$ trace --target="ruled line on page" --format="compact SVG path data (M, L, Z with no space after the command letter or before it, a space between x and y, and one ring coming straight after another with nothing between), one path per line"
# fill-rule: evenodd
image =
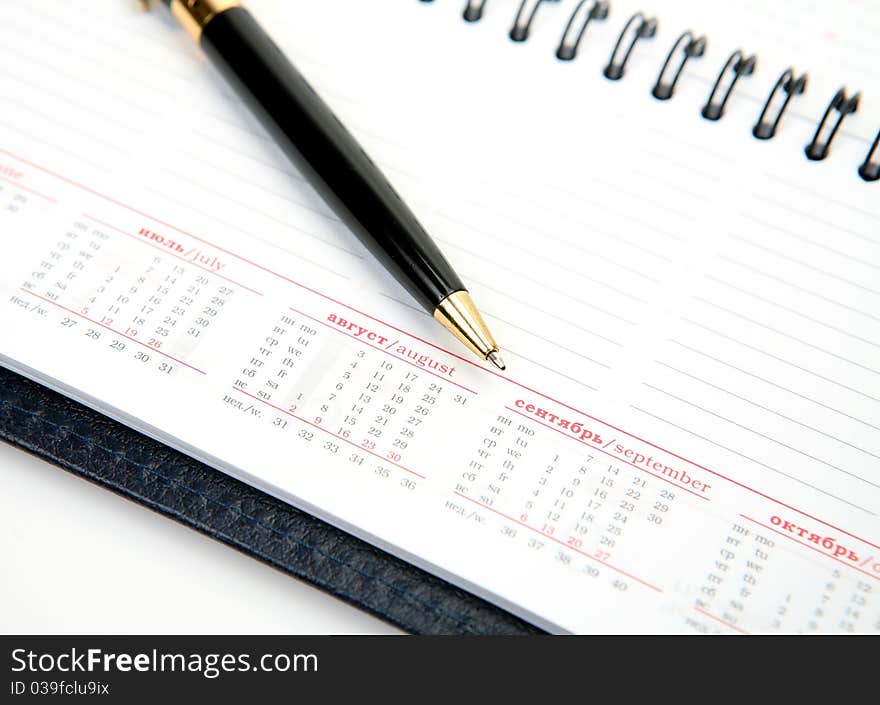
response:
M64 15L64 22L54 13L45 11L42 5L32 3L16 5L15 10L22 10L33 18L38 18L41 24L52 25L64 30L76 29L76 36L83 36L94 40L95 45L110 46L120 54L137 57L143 65L149 64L155 67L161 67L164 73L175 76L178 80L185 80L186 73L181 71L178 65L173 66L165 61L165 57L155 49L175 50L179 48L179 43L173 38L167 38L161 33L147 34L131 30L127 23L116 22L110 23L97 13L82 14L68 13ZM175 60L183 60L195 66L198 62L193 56L180 52L175 52ZM143 11L136 7L131 7L126 15L143 15ZM132 51L132 44L140 45L146 48L145 52ZM127 39L124 45L112 40L123 36ZM88 16L88 20L83 23L79 18ZM103 27L103 32L96 31Z
M794 283L780 276L768 272L752 264L747 263L725 255L721 254L718 259L728 262L746 270L777 282L809 296L814 297L875 321L880 322L880 317L859 308L844 303L836 299L829 297L814 290Z
M751 427L734 420L694 402L647 382L642 382L643 385L668 397L736 427L751 433L779 446L792 451L804 457L824 465L836 471L853 478L873 487L880 489L880 485L870 480L828 461L759 431Z
M682 342L674 339L669 339L670 342L713 361L728 368L804 400L812 403L851 420L880 432L880 427L860 418L785 386L749 371Z
M360 260L364 259L363 255L347 247L329 241L319 235L294 225L289 221L278 217L264 210L255 208L250 204L214 188L208 187L199 177L192 177L188 174L163 166L163 171L189 183L193 186L245 208L258 213L263 217L280 225L286 225L295 229L304 235L324 245L340 251L351 257ZM316 210L289 199L285 199L292 205L303 209L314 214L319 214ZM341 226L337 218L332 220ZM324 213L319 215L326 217Z
M487 312L486 315L490 318L522 332L529 334L557 348L597 366L609 370L613 367L610 364L606 363L559 343L559 342L541 335L503 318L492 312ZM560 374L559 370L542 363L542 367L555 373ZM506 345L504 349L505 353L509 349Z
M809 483L796 476L785 472L712 439L671 421L636 405L629 406L636 411L651 417L663 423L678 429L694 437L707 442L719 448L751 462L797 483L805 486L821 494L832 498L872 516L876 516L876 513L867 508L854 503L848 500Z
M682 194L687 197L691 203L701 203L705 201L705 194L698 192L686 187L674 180L662 181L657 180L657 175L640 169L633 169L631 173L634 176L640 177L651 184L654 189L664 189L675 192L675 198L679 198ZM691 221L690 216L685 216L684 221ZM641 201L640 195L637 201ZM681 240L680 237L675 239Z
M535 366L551 372L581 387L583 387L593 392L599 391L599 388L589 384L581 379L574 378L555 369L546 364L526 356L507 346L505 346L503 351L505 355L509 354L517 358L522 359ZM582 355L578 355L582 358L599 366L610 368L609 366ZM566 352L577 355L579 354L565 347Z
M610 204L593 191L576 192L565 182L543 182L542 187L568 199L569 204L574 203L578 207L564 211L566 216L587 227L592 234L593 231L619 242L628 242L616 233L610 233L604 229L604 223L597 218L585 219L582 214L586 206L591 210L598 209L617 218L645 226L653 234L657 234L674 241L681 241L680 236L662 227L660 223L647 221L628 210L622 210ZM521 196L505 188L502 192L507 196L532 205L538 209L559 208L559 204L537 200L533 191ZM614 194L618 193L616 186L590 174L586 174L582 176L597 189ZM578 243L560 238L551 232L547 235L552 239L557 239L568 245L577 247ZM534 225L527 225L530 229L535 230ZM655 251L653 255L660 256Z
M629 326L636 326L636 322L626 318L618 313L614 312L571 294L567 291L551 286L544 281L538 280L519 270L501 264L493 260L492 266L510 273L514 275L517 281L527 281L539 286L544 290L552 292L563 298L571 301L600 313L609 318L613 319ZM441 238L434 238L450 248L467 254L485 266L485 256L451 241ZM480 283L485 287L497 291L497 290L469 274L466 279Z
M880 290L861 284L846 277L839 275L800 259L761 244L755 242L739 234L733 233L728 233L728 237L732 239L743 243L779 258L811 270L829 278L834 279L858 289L875 295L880 296Z
M13 62L8 63L8 58L4 56L4 63L8 66L18 60L19 64L31 67L36 66L47 70L58 76L62 76L69 81L71 85L79 85L100 93L105 97L109 96L118 103L139 113L157 116L161 114L154 106L119 92L114 91L112 87L91 81L86 77L67 70L63 66L43 60L41 56L27 55L23 54L19 55L13 52ZM42 86L30 86L36 89L42 89ZM9 75L8 71L4 71L3 75Z
M118 128L122 127L128 131L143 135L147 132L138 128L132 124L114 115L84 107L83 103L60 93L44 85L36 86L14 74L4 67L0 66L0 76L19 85L40 93L42 100L49 96L65 106L64 110L68 111L72 109L88 114L92 118L96 117ZM47 120L57 122L54 118L34 109L32 105L26 102L18 100L10 100L20 107L31 111ZM69 125L68 121L60 124ZM7 95L4 100L8 100Z
M4 96L4 102L8 105L15 105L16 107L40 118L56 128L60 128L66 131L75 133L81 137L85 137L99 145L103 148L121 155L129 155L129 150L101 137L98 137L90 133L74 127L51 116L41 111L36 109L31 105L20 102L8 96Z
M819 224L827 228L850 235L876 246L880 246L880 240L870 237L867 233L863 233L844 226L838 223L823 217L815 212L810 206L809 202L800 201L797 207L783 202L762 192L753 191L751 197L791 214L798 216L810 222ZM803 187L799 187L795 190L804 193ZM810 191L807 195L814 196L818 194Z
M843 258L847 259L860 265L880 270L880 265L866 260L862 257L845 252L837 248L816 241L783 225L776 223L772 223L764 218L760 218L750 213L741 213L742 217L766 228L782 234L799 241L829 252Z
M655 363L686 377L712 388L762 410L844 445L873 458L880 460L880 455L836 436L778 411L734 392L722 386L715 384L696 375L678 368L661 360L654 360Z
M502 239L498 234L475 226L471 223L463 222L451 214L440 210L437 214L459 226L465 227L484 236L501 242L508 247L519 250L531 257L545 260L548 258L539 253ZM611 259L605 255L590 248L581 247L582 251L604 261L618 269L646 280L654 284L661 283L657 278ZM557 261L556 265L561 269L565 269Z
M762 323L750 317L726 307L699 296L695 296L693 299L745 321L750 324L772 332L778 335L789 339L842 361L876 375L880 375L880 370L875 369L827 349L817 344L807 341L792 334L788 333L768 324Z
M712 275L705 275L707 279L739 293L744 296L761 302L767 306L775 307L845 336L874 347L880 348L880 343L855 334L848 330L834 325L828 322L809 315L804 312L757 294L734 284Z
M607 229L605 223L598 222L596 218L585 217L584 212L596 208L626 220L635 218L632 214L619 212L617 209L590 193L576 196L577 209L567 208L557 200L539 199L535 189L525 194L516 194L507 187L501 187L500 192L504 197L515 198L517 202L529 205L539 212L549 210L557 212L573 223L584 227L593 236L603 238L614 246L623 245L665 262L673 262L671 258L626 237L618 230ZM543 234L546 238L565 246L580 249L583 245L575 239L561 237L554 229ZM561 184L552 184L542 183L540 192L543 196L548 190L555 196L564 195L567 199L575 196ZM495 214L485 202L469 199L467 205ZM533 229L532 225L515 218L508 218L511 222ZM675 240L680 238L664 230L658 230L657 234L663 235Z
M875 402L880 402L880 398L869 395L863 391L847 385L837 380L827 377L816 371L799 365L789 360L725 334L697 321L687 318L680 319L689 324L703 329L725 339L764 355L818 378L833 384Z
M802 194L808 195L812 198L838 206L852 212L853 211L876 221L880 217L877 213L867 210L858 203L846 202L828 194L803 185L794 183L788 177L772 172L768 172L765 176L769 179L787 186Z
M50 48L63 55L91 65L99 74L107 72L115 75L120 82L130 82L132 73L127 73L122 66L126 63L125 52L121 53L115 65L109 65L91 56L80 47L55 41L44 33L33 32L28 26L11 21L7 13L4 17L4 25L8 28L16 30L12 36L32 39L29 46L38 47L44 50ZM160 85L160 81L152 82L146 79L142 70L139 76L139 81L151 91L163 95L168 99L181 101L184 105L191 102L185 92L177 92ZM155 73L150 67L150 61L144 61L138 64L139 68L146 66L146 73ZM65 37L67 33L61 32Z

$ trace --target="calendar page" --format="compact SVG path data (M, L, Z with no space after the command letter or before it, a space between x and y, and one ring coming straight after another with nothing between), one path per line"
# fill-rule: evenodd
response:
M450 57L447 44L462 33L460 14L420 3L253 4L291 57L380 164L461 273L498 338L509 368L503 373L475 359L411 301L334 217L168 19L113 3L92 3L74 13L60 1L55 9L23 3L11 6L0 34L12 58L0 77L7 103L0 118L0 362L390 551L555 632L880 632L880 504L876 290L878 201L845 170L868 139L856 132L835 151L835 163L796 179L785 165L810 128L794 120L771 146L744 139L751 102L734 98L723 125L700 124L686 100L706 91L699 77L683 77L682 98L646 118L638 79L654 69L634 62L635 88L610 85L585 72L581 95L571 95L571 76L554 64L525 87L518 71L553 48L539 31L527 46L485 47L511 18L493 11ZM583 113L599 97L612 107L582 131ZM114 39L72 50L74 42L113 27ZM362 26L386 27L382 47ZM344 7L350 20L340 27L333 6ZM342 61L322 37L346 47ZM480 105L479 128L464 106ZM815 217L792 213L806 202ZM524 107L524 87L539 97Z

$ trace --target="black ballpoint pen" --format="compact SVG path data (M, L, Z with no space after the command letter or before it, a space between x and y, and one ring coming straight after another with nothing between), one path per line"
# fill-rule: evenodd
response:
M403 200L334 114L238 0L162 0L288 156L340 218L422 306L479 357L505 370L499 349L462 282Z

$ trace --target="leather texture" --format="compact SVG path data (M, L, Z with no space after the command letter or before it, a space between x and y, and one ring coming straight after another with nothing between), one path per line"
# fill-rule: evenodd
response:
M521 635L542 633L537 628L487 602L346 533L40 385L0 367L0 437L59 466L159 512L314 585L413 634L488 634Z

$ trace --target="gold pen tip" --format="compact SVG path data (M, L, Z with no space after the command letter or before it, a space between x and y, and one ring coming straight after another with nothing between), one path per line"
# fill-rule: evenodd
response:
M488 354L487 359L500 370L505 370L506 366L500 355L497 351L493 351Z

